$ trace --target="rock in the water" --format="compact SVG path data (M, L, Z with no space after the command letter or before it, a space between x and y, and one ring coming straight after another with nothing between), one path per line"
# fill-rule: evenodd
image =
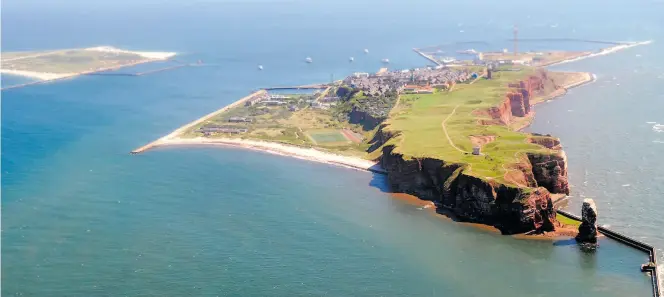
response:
M582 207L582 223L579 227L579 232L577 236L576 235L576 240L581 243L586 243L597 244L597 228L596 224L597 218L597 211L595 203L592 199L584 199Z

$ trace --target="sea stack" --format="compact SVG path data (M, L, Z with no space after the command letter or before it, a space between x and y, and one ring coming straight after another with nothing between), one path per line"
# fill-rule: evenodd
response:
M597 228L596 224L597 218L597 211L595 203L592 199L584 199L582 207L582 222L579 228L579 232L575 239L582 244L591 244L595 245L597 242Z

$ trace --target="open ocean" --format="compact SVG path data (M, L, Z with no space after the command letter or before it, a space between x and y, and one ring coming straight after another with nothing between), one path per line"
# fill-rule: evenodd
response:
M125 0L112 2L68 0L55 3L33 0L2 2L2 51L57 49L110 45L131 50L176 51L182 61L204 60L205 65L138 77L89 76L2 92L2 296L650 296L649 278L637 268L648 259L643 254L606 239L595 255L582 254L573 242L529 241L488 233L475 227L453 223L390 196L383 176L251 151L214 148L165 148L134 156L128 152L261 87L326 82L358 71L375 72L388 57L394 69L424 66L428 63L410 50L415 47L470 40L499 40L511 37L513 24L518 24L521 37L567 37L625 41L656 40L653 44L560 66L554 69L595 72L598 81L571 91L566 96L536 107L537 117L530 131L554 134L561 138L569 159L572 190L569 209L577 214L582 197L593 197L599 207L599 222L662 248L664 244L664 131L664 96L658 89L664 82L664 25L659 17L664 8L663 1L562 1L545 8L539 3L524 1L469 1L449 3L421 0L387 4L383 1L223 1ZM21 78L2 76L3 86L23 82ZM306 56L313 57L313 64L303 63Z

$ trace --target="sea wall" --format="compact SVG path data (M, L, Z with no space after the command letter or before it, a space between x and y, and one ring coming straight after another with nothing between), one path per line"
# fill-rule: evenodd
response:
M653 262L654 266L659 268L657 258L656 249L652 246L641 241L632 238L628 236L601 226L598 226L598 232L606 236L607 237L644 252L648 255L649 262ZM658 297L662 296L660 285L660 274L657 268L649 272L652 282L653 296ZM581 217L562 210L557 210L557 213L568 218L581 222L582 221Z

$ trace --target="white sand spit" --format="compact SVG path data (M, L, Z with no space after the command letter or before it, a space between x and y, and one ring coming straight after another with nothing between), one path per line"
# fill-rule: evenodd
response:
M109 46L100 46L96 47L87 48L84 50L93 51L97 51L111 53L119 53L134 54L139 55L145 58L151 59L162 60L170 58L177 54L174 52L152 52L132 51L124 50L116 48Z

